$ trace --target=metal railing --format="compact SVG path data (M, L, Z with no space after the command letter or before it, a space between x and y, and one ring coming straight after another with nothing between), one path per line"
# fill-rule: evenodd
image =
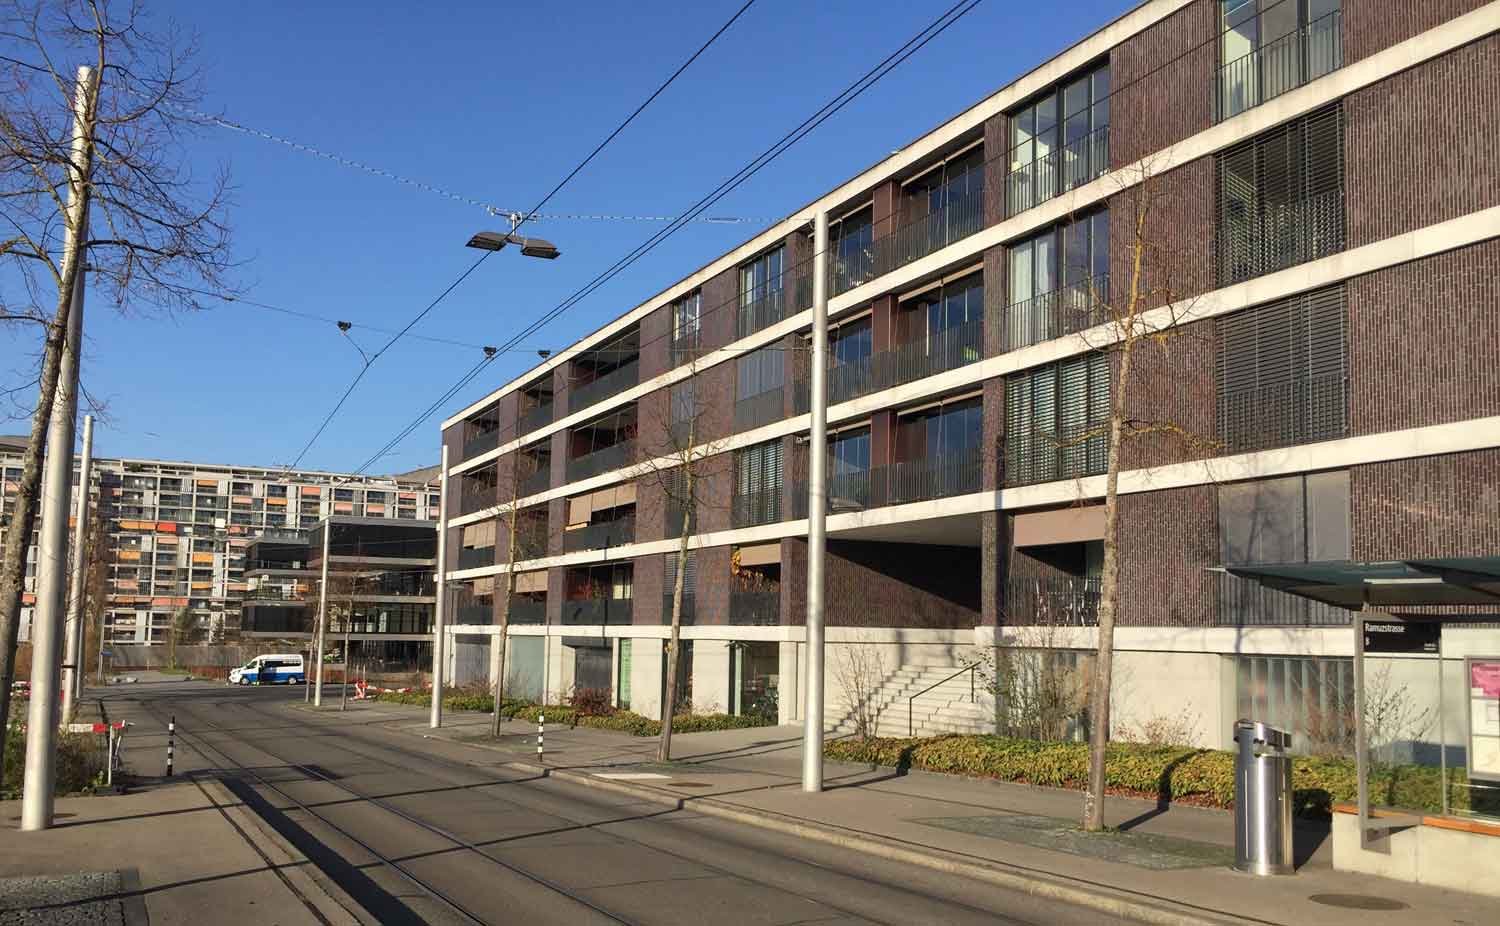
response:
M868 272L873 276L880 276L920 259L981 230L984 224L983 164L978 164L944 185L939 199L946 205L921 217L906 221L892 232L872 242ZM851 274L843 281L845 289L864 281ZM835 293L844 291L835 286Z
M1007 578L1003 608L1005 623L1018 626L1096 626L1102 581L1096 577L1012 577Z
M898 504L966 494L979 491L983 488L982 453L978 447L958 453L914 461L893 463L888 468L888 504Z
M568 460L566 471L570 482L598 475L624 466L633 461L635 456L636 443L635 439L627 439L604 448Z
M551 471L550 473L550 457L543 466L539 464L537 470L523 477L518 486L519 497L525 497L547 491L550 487Z
M553 419L554 405L550 402L539 405L522 414L518 420L517 431L518 436L529 433L550 423Z
M292 588L276 586L259 586L245 591L243 598L259 601L307 602L309 596L307 592L300 592Z
M681 604L680 624L685 625L691 625L696 623L696 599L694 594L684 593ZM673 594L669 588L663 595L662 613L661 624L668 627L672 620Z
M468 569L496 565L496 549L494 545L478 548L462 547L458 550L457 563L457 569Z
M761 330L782 320L785 316L786 293L782 286L782 278L774 280L775 289L768 289L764 294L749 302L742 302L737 313L736 324L736 337L742 338Z
M1226 453L1247 452L1338 439L1348 435L1348 377L1340 374L1291 382L1260 384L1245 388L1219 390L1216 399L1216 420L1218 437Z
M595 524L571 530L566 530L563 534L563 550L567 553L593 549L600 549L634 542L636 534L636 520L633 515L612 521Z
M568 407L570 413L577 412L638 384L639 380L639 361L633 358L628 363L585 384L573 388L569 394Z
M694 330L686 333L681 337L670 338L668 342L669 364L674 368L695 358L701 350L701 330Z
M1006 216L1011 217L1099 177L1109 169L1109 125L1095 129L1087 134L1053 149L1010 171L1006 176Z
M1218 283L1228 285L1341 252L1345 246L1345 203L1342 188L1287 202L1260 203L1246 214L1219 217Z
M1058 429L1057 434L1031 429L1007 436L1004 442L1004 464L1003 482L1004 486L1018 486L1104 474L1108 464L1108 440L1102 422L1071 428Z
M499 431L498 426L496 429L477 435L466 440L463 445L461 459L466 460L499 447Z
M1343 65L1341 10L1334 10L1328 14L1257 48L1253 51L1220 67L1217 76L1216 115L1222 121L1332 72Z
M1265 587L1256 581L1219 572L1216 586L1217 623L1222 626L1348 626L1351 620L1350 611Z
M784 388L779 385L774 388L737 400L734 410L734 431L740 432L782 420L785 416L784 407Z
M760 626L777 625L781 623L779 590L744 591L732 590L730 596L729 624L733 625L748 626Z
M588 625L592 626L628 624L632 623L633 601L628 599L597 598L599 599L568 600L563 602L561 624L571 626Z
M830 366L827 377L829 405L833 405L881 390L912 382L975 362L984 357L984 327L982 319L975 319L918 339L902 343L859 359ZM802 377L794 382L794 413L803 414L810 410L810 377Z
M497 488L494 484L482 485L461 484L459 514L469 514L498 504Z
M747 493L736 493L733 498L732 507L733 526L742 527L773 523L781 520L781 508L782 488L778 486L773 488Z
M472 603L460 604L455 607L455 614L456 622L460 624L479 625L488 625L492 623L494 616L493 603Z
M1004 309L1001 350L1006 352L1082 331L1110 320L1104 308L1109 298L1109 274L1100 275L1075 282L1010 305Z
M509 615L508 622L512 624L539 625L546 623L546 611L547 605L545 601L537 601L527 598L517 598L513 597L509 606Z
M971 702L977 703L977 684L975 676L978 663L967 666L914 694L908 698L908 737L914 736L914 713L913 706L916 699L942 685L966 673L970 674L970 698Z

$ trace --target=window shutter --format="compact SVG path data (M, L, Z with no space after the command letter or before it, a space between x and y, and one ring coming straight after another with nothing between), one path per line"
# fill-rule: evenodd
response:
M663 554L665 566L663 588L664 597L670 600L675 586L677 570L678 554L674 552ZM683 578L683 593L685 598L694 596L696 588L696 551L690 551L686 556Z

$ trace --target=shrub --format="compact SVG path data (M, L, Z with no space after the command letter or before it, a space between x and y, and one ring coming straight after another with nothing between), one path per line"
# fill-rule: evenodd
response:
M105 775L105 761L103 737L93 734L62 733L57 737L54 793L58 796L81 793L90 795L103 786ZM18 799L22 793L26 734L20 723L12 723L7 736L4 761L5 775L0 785L0 800Z
M569 700L569 706L581 714L591 716L599 716L611 714L615 710L609 688L575 688Z
M954 736L909 739L887 738L834 740L824 751L829 759L965 775L1062 788L1083 789L1087 782L1088 747L1086 743L1032 741L992 736ZM1234 752L1123 743L1111 743L1106 755L1106 787L1113 791L1229 809L1234 803ZM1298 756L1292 761L1295 809L1301 814L1327 815L1333 803L1352 802L1357 798L1356 768L1352 760ZM1442 808L1440 770L1415 766L1377 766L1371 770L1371 792L1378 804L1437 812ZM1454 769L1449 801L1455 807L1467 807L1464 769Z

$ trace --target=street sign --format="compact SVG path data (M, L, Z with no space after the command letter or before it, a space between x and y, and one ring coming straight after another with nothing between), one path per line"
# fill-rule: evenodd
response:
M1408 654L1435 654L1439 653L1440 623L1436 621L1413 622L1399 621L1366 621L1364 625L1364 652L1369 653Z

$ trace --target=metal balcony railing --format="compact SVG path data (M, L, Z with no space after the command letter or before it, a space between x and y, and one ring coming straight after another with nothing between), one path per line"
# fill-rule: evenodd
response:
M563 602L561 620L562 625L573 626L585 625L592 626L630 624L632 620L632 612L633 600L626 598L597 598L595 599L569 600Z
M570 413L580 411L638 384L639 380L639 362L633 359L624 365L589 382L573 388L569 395L568 408Z
M894 463L887 467L887 504L898 504L966 494L979 491L983 488L982 454L978 447L956 453L940 453L926 459Z
M636 443L635 439L627 439L612 445L572 459L567 462L567 477L570 482L587 478L622 467L633 461L635 456Z
M546 623L546 613L547 605L545 601L538 601L528 598L513 598L510 604L509 613L509 624L540 625Z
M1334 11L1292 32L1266 43L1253 51L1220 67L1217 80L1216 111L1218 119L1222 121L1332 72L1343 65L1341 10Z
M983 165L979 164L945 184L939 198L946 205L921 217L908 220L889 234L872 242L868 265L861 267L862 261L847 262L845 272L833 291L841 292L868 279L888 273L928 255L981 230L984 225Z
M1004 464L1003 485L1016 486L1104 474L1108 465L1108 443L1103 421L1091 424L1057 429L1051 433L1033 429L1007 435L1004 445Z
M1218 390L1216 406L1216 421L1218 437L1226 453L1238 453L1338 439L1348 435L1348 379L1343 374L1277 383L1260 383L1246 388Z
M779 385L772 389L737 400L734 410L734 428L737 433L779 421L785 417L784 408L784 389Z
M696 623L696 602L695 595L685 592L682 598L680 624L685 625L692 625ZM672 621L673 595L670 588L663 595L661 624L668 627Z
M519 419L517 431L518 436L532 432L550 423L553 419L554 405L549 402L537 406L522 414Z
M768 590L748 591L732 590L730 596L730 625L777 625L781 623L780 604L780 590Z
M744 527L777 522L781 520L781 508L782 488L778 486L755 492L735 494L732 501L734 527Z
M833 405L881 390L912 382L975 362L983 358L984 348L983 319L975 319L922 338L902 343L860 359L834 365L828 371L829 404ZM810 409L810 377L798 378L794 386L794 412L801 415Z
M1100 588L1100 579L1092 577L1060 578L1056 577L1034 578L1012 576L1007 579L1003 607L1004 624L1018 626L1094 626L1097 622Z
M1222 287L1341 252L1345 247L1345 202L1342 188L1288 202L1262 202L1246 213L1222 216L1218 231L1218 282Z
M496 548L492 545L478 548L461 547L458 551L457 562L457 569L468 569L496 565Z
M550 487L550 458L534 472L529 475L523 476L518 487L519 497L525 497L547 491Z
M1094 277L1083 279L1006 307L1002 324L1002 351L1010 351L1085 330L1110 320L1105 307L1109 299L1109 274L1101 274Z
M495 484L470 484L464 480L460 490L460 514L467 514L496 505L498 501L497 490Z
M470 437L464 443L462 450L462 459L466 460L499 447L499 428L496 429Z
M782 278L773 281L774 288L769 289L757 298L748 302L742 302L738 311L736 323L736 334L739 339L745 337L780 321L785 317L786 294L782 286Z
M1351 621L1349 611L1265 587L1256 581L1219 572L1216 587L1217 623L1222 626L1348 626Z
M304 602L308 600L308 593L288 587L272 586L259 586L248 590L244 594L244 598L259 601ZM187 591L183 587L181 591Z
M1013 216L1099 177L1109 169L1109 129L1106 125L1037 157L1006 174L1006 216Z
M563 532L563 552L574 552L593 549L600 549L634 542L636 533L636 520L634 516L628 516L613 521L595 524Z
M477 625L488 625L492 623L494 618L494 607L492 602L473 602L456 605L455 610L456 622L460 624Z
M688 362L700 354L702 337L700 329L684 332L682 336L669 339L668 348L670 366L675 367Z

